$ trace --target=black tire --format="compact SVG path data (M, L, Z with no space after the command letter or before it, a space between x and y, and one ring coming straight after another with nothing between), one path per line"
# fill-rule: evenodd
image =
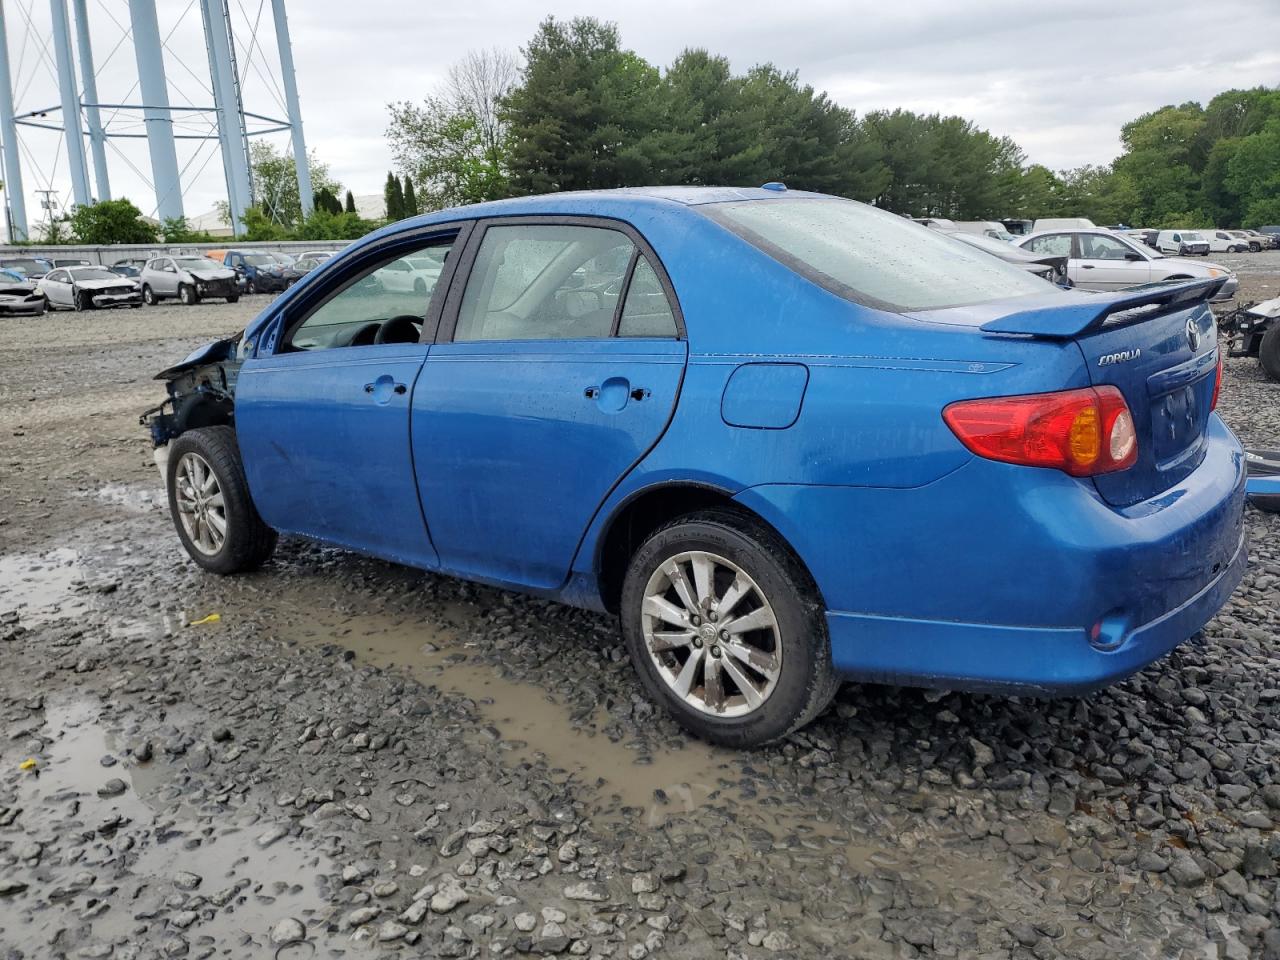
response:
M622 632L634 666L650 698L663 705L687 731L709 742L732 747L752 747L778 740L812 721L827 707L840 684L831 660L830 642L821 599L807 571L785 543L773 531L746 514L728 509L710 509L683 516L654 532L633 555L624 579L620 607ZM750 576L773 609L783 654L776 684L761 705L739 717L719 717L687 704L669 687L651 658L644 636L641 611L650 577L670 559L688 551L704 551L726 559Z
M159 301L153 290L148 284L144 284L142 288L143 301L148 305L157 305Z
M92 301L87 293L78 290L73 297L74 311L81 312L93 309Z
M244 293L248 295L252 295L257 293L257 288L254 280L251 279L246 282Z
M179 286L178 293L179 300L185 305L189 306L197 304L200 298L194 287L188 284L183 284Z
M238 303L239 298L239 294L226 297L226 302L230 304Z
M1268 377L1274 381L1280 382L1280 322L1271 326L1262 337L1258 352L1260 363Z
M228 426L214 426L189 430L170 442L166 475L171 518L186 552L202 568L221 575L240 573L257 569L271 557L277 542L277 533L262 521L250 496L234 430ZM226 528L225 538L217 552L207 553L195 546L181 519L178 505L176 477L183 455L194 453L211 468L223 497Z

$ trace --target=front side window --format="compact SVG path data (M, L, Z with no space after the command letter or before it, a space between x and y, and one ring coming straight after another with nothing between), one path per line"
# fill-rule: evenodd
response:
M312 312L286 336L283 351L305 351L389 343L418 342L430 303L441 274L439 267L452 248L454 237L432 241L417 252L363 271L354 278L342 281L342 289ZM409 260L427 252L438 267L434 271L414 270Z
M68 278L67 273L61 270L56 270L47 275L48 282L62 283L67 282Z
M1026 248L1037 254L1053 256L1070 256L1072 251L1072 237L1068 234L1053 234L1032 239L1026 244Z
M625 234L608 228L568 225L533 224L513 226L494 226L486 230L470 274L459 311L454 337L455 341L600 338L610 336L617 303L636 246Z
M1086 259L1124 261L1133 250L1121 241L1110 237L1094 234L1081 234L1078 239L1080 244L1081 258Z
M696 208L806 278L847 299L872 307L902 312L944 308L1014 297L1045 294L1041 279L988 255L952 242L946 234L923 228L899 216L857 202L834 199L779 199L707 204Z

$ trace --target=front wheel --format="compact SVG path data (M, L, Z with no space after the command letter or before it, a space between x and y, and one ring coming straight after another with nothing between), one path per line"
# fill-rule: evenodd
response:
M1258 354L1261 365L1269 378L1275 381L1280 381L1280 324L1275 324L1268 329L1261 339Z
M262 521L250 497L234 430L226 425L189 430L170 442L167 470L168 497L172 519L181 541L189 556L204 569L224 575L257 569L270 558L277 541L277 534Z
M239 294L225 297L227 304L232 304L237 303L239 299Z
M148 305L155 305L158 303L158 299L150 286L144 284L142 289L143 301Z
M80 312L92 309L93 305L89 294L82 291L77 291L73 297L73 306L76 311Z
M189 306L197 303L199 299L198 295L193 287L183 283L179 288L179 298L182 303Z
M729 509L692 513L656 531L634 554L625 577L621 601L622 631L633 663L649 695L666 706L680 724L698 737L725 746L750 747L779 739L811 721L828 705L837 687L822 604L807 572L777 535L754 519Z

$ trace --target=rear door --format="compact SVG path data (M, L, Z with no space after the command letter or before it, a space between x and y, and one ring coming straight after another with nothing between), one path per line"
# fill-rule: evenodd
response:
M454 283L439 340L429 355L413 399L412 438L423 507L444 569L474 578L533 588L555 588L563 583L581 538L605 496L662 436L676 403L687 354L678 307L662 266L638 234L614 221L578 218L543 221L522 219L481 224L459 269L468 271L465 286Z
M268 336L269 354L247 360L240 371L236 397L237 431L253 501L268 524L283 531L311 536L416 566L435 567L438 562L421 511L410 446L409 414L416 382L430 343L444 293L443 284L424 291L389 292L380 281L380 272L402 254L431 246L452 248L459 230L437 228L413 241L412 247L378 248L291 303L278 332Z
M68 272L64 269L56 269L46 275L41 285L46 297L50 303L59 306L73 306L73 293Z
M1035 254L1068 258L1068 275L1074 284L1081 285L1078 275L1077 262L1073 255L1074 247L1072 235L1063 233L1043 235L1032 239L1023 244L1023 248Z

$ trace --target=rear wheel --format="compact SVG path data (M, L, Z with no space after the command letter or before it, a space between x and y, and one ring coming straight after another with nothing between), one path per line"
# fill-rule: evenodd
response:
M206 570L225 575L257 569L271 556L277 541L277 534L262 521L251 501L234 431L229 426L213 426L187 431L170 443L167 476L171 516L183 546L194 561Z
M179 286L179 299L185 305L193 305L198 302L199 297L192 285L184 284Z
M635 552L624 580L621 603L622 631L633 663L649 695L666 706L680 724L698 737L727 746L755 746L779 739L811 721L826 707L838 687L821 603L806 571L776 534L748 516L729 510L711 510L690 514L658 530Z
M1258 353L1261 365L1269 378L1276 381L1280 381L1280 322L1271 326L1262 337Z

